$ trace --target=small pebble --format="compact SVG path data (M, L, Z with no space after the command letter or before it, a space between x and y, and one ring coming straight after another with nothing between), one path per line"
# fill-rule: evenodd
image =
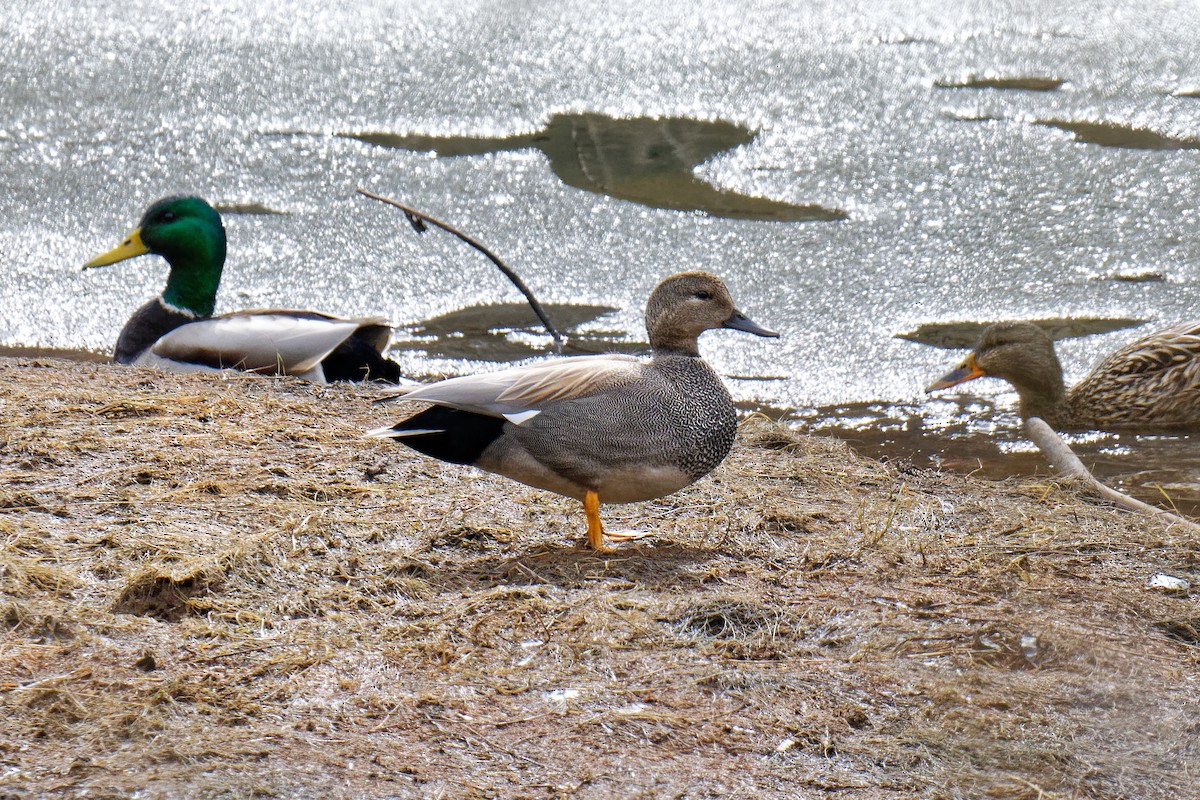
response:
M1189 591L1190 587L1190 583L1188 580L1163 573L1156 573L1147 581L1147 588L1154 589L1159 589L1166 592L1177 593L1185 593Z

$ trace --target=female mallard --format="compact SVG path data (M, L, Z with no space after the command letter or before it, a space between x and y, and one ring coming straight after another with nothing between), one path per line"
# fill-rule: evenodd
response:
M692 271L669 276L652 291L645 313L652 355L649 361L618 355L561 358L490 373L450 379L403 393L399 397L436 404L396 425L370 432L373 436L396 439L425 454L454 463L473 465L535 487L583 500L588 522L588 545L603 549L599 504L645 501L672 493L705 476L723 460L735 439L736 415L730 396L718 375L700 358L696 338L709 329L729 328L771 338L779 335L753 322L737 310L724 283L712 274Z
M390 338L391 328L379 318L347 319L312 311L280 310L239 311L212 317L226 252L226 237L219 213L203 200L192 196L173 196L156 201L145 213L140 224L118 247L86 263L84 269L106 266L150 252L163 257L171 267L163 294L138 308L121 331L113 354L116 362L183 372L230 368L263 373L295 375L318 382L341 380L380 380L396 383L401 379L398 365L382 356Z
M1029 322L1009 322L990 325L962 364L926 388L931 392L984 376L998 377L1010 382L1019 394L1021 418L1040 417L1057 430L1155 430L1200 428L1200 322L1193 322L1151 334L1112 353L1069 391L1065 388L1062 369L1049 336L1041 327Z

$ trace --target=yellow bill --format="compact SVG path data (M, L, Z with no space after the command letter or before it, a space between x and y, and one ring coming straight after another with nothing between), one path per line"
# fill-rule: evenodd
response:
M140 228L133 230L116 248L96 257L83 265L83 269L107 266L131 258L148 253L149 250L142 241Z

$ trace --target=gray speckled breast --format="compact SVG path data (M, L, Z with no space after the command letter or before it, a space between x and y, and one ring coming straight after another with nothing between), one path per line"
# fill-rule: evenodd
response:
M708 364L699 358L680 356L669 356L656 359L651 366L666 377L673 395L671 427L678 437L678 445L671 454L672 462L696 480L712 471L728 454L735 437L737 423L736 414L730 395L720 378Z

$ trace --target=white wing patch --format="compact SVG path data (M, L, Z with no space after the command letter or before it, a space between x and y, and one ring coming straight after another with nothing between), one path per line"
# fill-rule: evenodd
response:
M503 417L514 424L519 426L537 416L541 411L536 409L518 413L509 413L503 414Z
M359 328L359 321L293 316L283 312L246 313L242 312L205 319L183 325L160 338L151 348L155 356L172 361L271 373L298 375L318 368L322 360Z

